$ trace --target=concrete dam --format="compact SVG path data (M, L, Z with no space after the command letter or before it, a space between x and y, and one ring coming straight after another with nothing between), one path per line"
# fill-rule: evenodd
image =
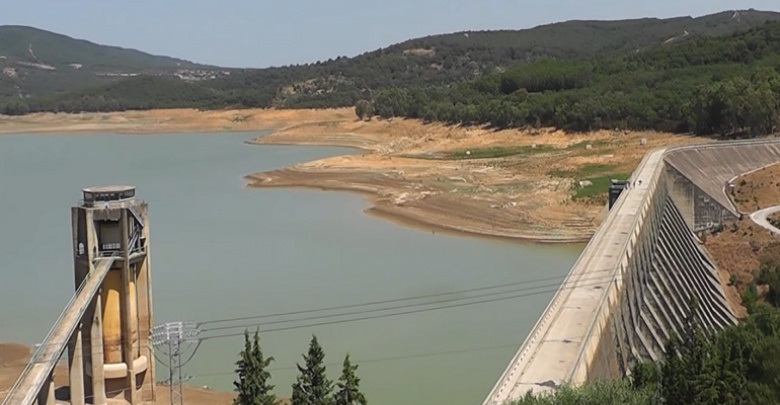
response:
M654 150L646 155L630 178L630 186L623 191L519 349L485 400L482 405L500 405L523 396L527 392L546 392L562 384L577 385L598 379L625 376L637 360L658 360L662 355L664 346L672 332L680 334L692 298L700 303L694 314L705 328L718 329L737 322L726 301L713 261L695 236L739 219L740 214L727 196L731 181L741 174L780 162L780 139L768 140L719 143Z

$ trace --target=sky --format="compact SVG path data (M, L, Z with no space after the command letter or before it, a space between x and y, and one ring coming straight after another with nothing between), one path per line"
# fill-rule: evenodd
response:
M699 16L726 10L755 8L759 10L780 11L780 0L491 0L167 0L0 0L0 25L27 25L98 43L138 49L152 54L172 56L200 63L230 67L264 67L313 62L342 56L352 56L409 39L428 35L468 30L521 29L549 23L574 19L597 19L604 20L649 17Z

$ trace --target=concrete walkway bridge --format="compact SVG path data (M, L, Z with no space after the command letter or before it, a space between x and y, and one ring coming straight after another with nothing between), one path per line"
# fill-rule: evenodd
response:
M577 385L600 378L613 378L626 375L637 360L659 360L670 334L682 331L691 300L695 298L699 304L694 314L707 329L720 329L736 322L724 296L714 263L695 236L695 232L705 232L741 217L725 193L731 180L743 173L780 162L780 139L730 142L654 150L646 155L630 178L630 186L624 189L543 313L484 401L482 405L500 405L523 396L527 392L547 392L564 383Z

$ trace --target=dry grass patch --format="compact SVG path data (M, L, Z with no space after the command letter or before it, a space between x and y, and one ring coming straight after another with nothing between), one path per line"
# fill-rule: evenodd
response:
M764 168L739 178L734 181L735 187L731 194L731 198L740 211L749 213L757 211L761 209L780 204L780 163Z
M772 233L757 225L746 215L743 219L733 224L725 226L723 230L707 237L705 241L706 247L715 260L720 272L720 277L730 303L739 315L744 315L745 311L742 305L742 297L745 292L756 280L761 263L766 260L780 259L780 240ZM740 211L748 213L770 206L780 204L780 163L743 176L735 180L735 187L731 196ZM763 289L758 287L760 293Z

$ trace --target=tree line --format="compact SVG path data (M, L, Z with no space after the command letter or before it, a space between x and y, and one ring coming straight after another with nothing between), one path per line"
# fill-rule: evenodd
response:
M409 115L393 112L389 114L458 123L491 124L496 126L553 125L581 129L608 126L676 128L679 123L694 127L676 111L685 109L677 84L668 82L672 79L699 85L731 77L729 64L765 64L766 54L756 53L754 39L743 35L745 29L779 17L776 13L740 12L740 23L735 23L731 12L691 19L604 21L572 21L516 31L484 31L438 35L412 40L350 58L340 57L308 64L260 69L229 69L230 74L199 82L185 82L169 75L143 75L105 83L108 79L94 80L93 75L80 70L58 80L40 75L16 79L0 76L0 112L15 115L37 112L98 112L180 107L207 109L256 107L293 108L327 108L353 106L360 99L372 100L381 91L386 100L396 88L408 93L424 92L430 100L404 106ZM715 40L722 45L707 45L711 35L729 35L737 30L746 40L729 46L732 35ZM673 39L668 45L651 47L680 34L685 29L693 34ZM388 104L380 96L376 104ZM698 72L688 69L698 65Z
M396 116L466 125L489 125L499 128L552 126L572 131L586 131L598 129L648 129L677 132L693 132L697 134L758 135L775 131L780 117L780 23L769 22L758 28L724 37L704 38L677 45L659 45L636 52L599 56L582 60L542 59L501 73L450 86L405 88L391 87L375 92L373 99L376 114L387 118Z
M357 365L351 363L349 355L344 358L341 376L335 385L335 393L333 382L326 376L326 367L324 363L324 352L316 337L312 336L307 354L303 355L304 365L296 364L299 374L292 388L291 405L366 405L367 401L359 387L360 379L356 376ZM236 370L237 378L234 384L237 395L232 404L237 405L275 405L278 400L272 391L276 387L270 383L271 375L268 368L273 361L274 357L265 357L259 344L259 334L257 330L251 338L249 332L245 330L245 347L239 354L239 359L236 363Z

